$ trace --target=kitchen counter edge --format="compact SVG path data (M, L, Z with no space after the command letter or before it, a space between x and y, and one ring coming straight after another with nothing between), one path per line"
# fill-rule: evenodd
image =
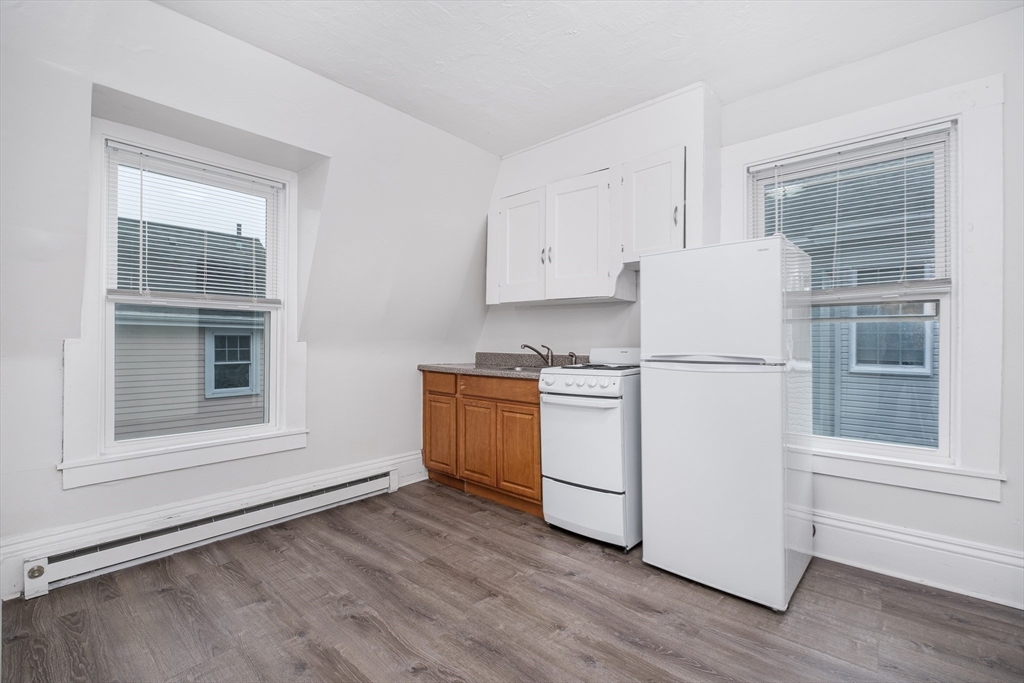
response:
M472 375L518 379L539 380L539 371L542 367L537 367L537 372L525 371L515 371L502 368L481 366L471 363L453 363L449 364L421 364L417 366L418 370L423 371L453 374Z

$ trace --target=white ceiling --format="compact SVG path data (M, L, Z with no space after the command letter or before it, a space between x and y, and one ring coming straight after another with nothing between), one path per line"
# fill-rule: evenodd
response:
M522 1L330 0L155 0L162 5L376 99L492 152L505 155L703 79L726 103L1018 7L1022 0L746 1L684 2L625 1L529 2Z

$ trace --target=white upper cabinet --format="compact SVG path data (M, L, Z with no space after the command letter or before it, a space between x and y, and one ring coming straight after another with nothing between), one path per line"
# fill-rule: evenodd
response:
M488 213L486 303L526 302L635 301L637 277L644 256L718 243L720 232L720 110L716 96L701 83L609 117L530 148L502 157Z
M498 274L496 303L570 299L615 298L635 299L635 280L632 273L625 275L626 285L616 288L621 262L612 263L612 254L618 251L618 242L611 237L610 202L611 173L606 169L500 199L497 208L497 229L490 232L498 247L489 249L488 277Z
M611 273L609 256L611 251L609 198L610 176L608 169L547 185L547 258L546 299L572 298L593 296L608 290Z
M627 263L636 261L642 256L680 250L686 246L685 165L686 146L677 147L623 164L620 178L622 217L622 243L623 261Z
M498 233L501 237L499 244L501 267L505 275L501 284L501 302L512 302L545 299L546 228L545 187L533 190L501 199L499 203L498 216L500 227Z

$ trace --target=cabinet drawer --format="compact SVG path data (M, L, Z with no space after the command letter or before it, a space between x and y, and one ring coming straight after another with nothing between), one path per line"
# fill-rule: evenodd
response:
M456 375L444 373L429 372L423 371L423 386L426 391L437 393L456 394Z
M539 380L525 379L513 379L466 375L459 375L459 388L462 395L518 402L539 404Z

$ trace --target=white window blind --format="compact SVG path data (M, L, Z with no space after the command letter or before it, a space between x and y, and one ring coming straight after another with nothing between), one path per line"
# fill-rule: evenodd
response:
M947 123L849 147L777 161L750 169L752 188L752 238L782 233L812 258L812 290L829 290L853 286L905 284L927 281L934 285L949 285L951 244L954 123Z
M279 298L278 214L284 186L279 183L126 145L108 140L108 285L109 290L196 295L208 298L239 297L259 301Z
M934 297L944 296L952 287L951 259L956 123L947 122L814 153L779 159L750 169L751 238L782 233L811 257L813 395L813 433L819 436L932 449L940 447L940 384L947 353L940 346L940 318L948 313ZM919 449L906 457L934 457Z

